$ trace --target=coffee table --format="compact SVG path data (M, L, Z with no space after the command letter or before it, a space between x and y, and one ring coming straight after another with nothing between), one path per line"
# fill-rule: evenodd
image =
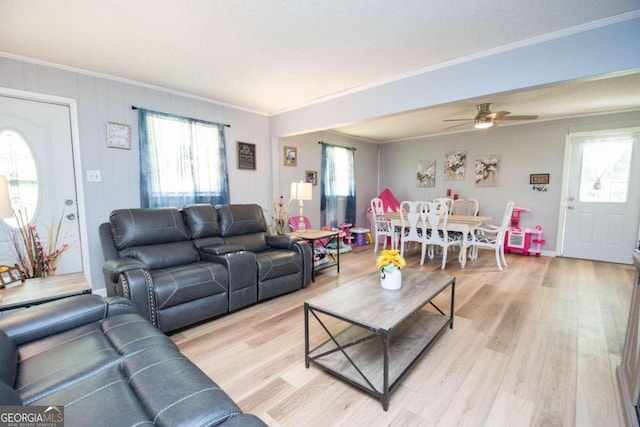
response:
M405 268L403 272L403 284L401 289L393 291L380 288L379 272L366 276L304 302L305 336L305 365L308 369L311 362L358 388L380 399L384 410L388 409L390 394L434 341L447 326L453 329L455 278L446 275ZM310 350L310 313L329 338L314 348ZM449 286L451 290L450 308L448 316L431 301ZM434 307L435 311L426 311L425 307Z

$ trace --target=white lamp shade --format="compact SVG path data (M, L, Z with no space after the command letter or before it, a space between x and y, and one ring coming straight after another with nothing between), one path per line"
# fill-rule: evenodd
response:
M6 176L0 175L0 218L11 218L14 216L14 212L12 206L9 193L9 189L7 180Z
M312 183L306 183L301 181L299 182L293 182L291 185L291 199L296 200L312 200Z

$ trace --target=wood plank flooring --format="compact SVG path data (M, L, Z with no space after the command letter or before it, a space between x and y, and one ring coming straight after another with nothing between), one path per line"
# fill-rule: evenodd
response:
M341 256L341 274L334 268L317 273L316 282L301 290L171 335L181 350L228 393L244 411L255 414L272 426L622 426L614 375L622 351L634 271L632 266L563 258L507 256L508 266L502 273L497 270L492 251L481 251L478 259L460 270L456 255L451 255L444 274L456 276L455 314L454 329L447 329L392 394L388 412L383 411L380 402L312 365L305 370L303 306L305 300L375 270L375 255L370 245ZM441 272L439 256L420 267L418 250L405 253L408 265L426 271ZM450 293L446 291L434 301L448 310ZM318 343L325 339L323 331L313 328L312 342Z

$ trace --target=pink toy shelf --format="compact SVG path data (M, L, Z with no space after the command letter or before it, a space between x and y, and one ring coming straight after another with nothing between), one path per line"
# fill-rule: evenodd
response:
M520 216L522 212L531 212L528 208L514 207L511 219L510 226L505 234L505 252L518 251L523 253L521 255L528 256L530 252L534 253L536 257L540 257L541 246L547 242L542 238L542 229L539 225L534 228L520 228Z

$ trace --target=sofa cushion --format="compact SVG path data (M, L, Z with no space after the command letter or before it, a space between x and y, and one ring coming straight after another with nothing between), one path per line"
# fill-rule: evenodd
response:
M86 420L89 416L93 426L136 425L151 425L166 426L189 425L216 426L227 420L241 415L241 410L219 387L181 354L178 350L167 347L142 351L92 374L53 390L50 395L44 396L32 404L41 405L64 404L66 420Z
M224 238L240 235L245 235L253 233L266 233L268 229L262 209L258 204L234 204L232 205L220 205L216 206L220 228L220 233Z
M187 265L155 270L150 271L152 278L156 295L158 309L162 309L216 294L227 292L229 286L227 269L222 265L208 262L199 262Z
M258 281L261 282L271 279L297 273L302 272L302 259L299 253L287 250L269 250L256 254L256 261L258 269Z
M5 332L0 330L0 382L4 383L10 386L14 386L16 377L18 364L18 354L17 349L13 341L7 336Z
M125 314L106 319L102 322L93 322L19 347L20 357L18 375L15 387L25 404L31 404L47 395L53 390L75 382L80 378L93 375L104 367L116 363L122 358L127 358L146 348L175 347L171 340L138 315L134 314Z
M114 210L110 216L110 227L117 250L132 246L141 246L182 241L190 239L181 212L174 208L139 208L137 209L126 209Z
M220 231L218 223L218 218L216 209L212 205L206 204L191 204L185 206L183 209L184 218L192 239L196 239L208 237L220 236Z
M17 406L22 405L23 403L19 395L12 387L5 383L0 381L0 406L12 405Z
M148 266L151 270L161 268L165 268L197 262L199 258L198 253L191 241L176 242L144 246L133 246L119 251L119 256L135 258Z

